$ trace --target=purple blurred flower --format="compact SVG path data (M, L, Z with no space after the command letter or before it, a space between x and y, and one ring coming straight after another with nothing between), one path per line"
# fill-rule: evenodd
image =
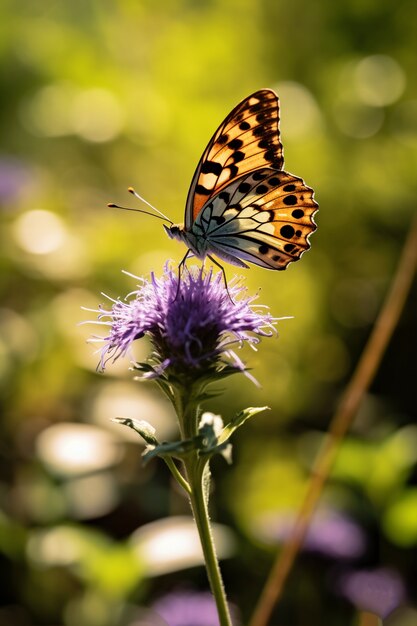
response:
M134 341L148 334L153 346L153 374L158 375L174 373L178 376L198 376L198 371L203 375L210 369L227 366L239 370L245 370L242 362L231 350L232 345L257 344L262 336L270 336L275 329L275 320L265 308L252 306L255 297L246 296L246 290L235 277L226 290L221 272L215 274L199 269L184 270L178 288L178 272L171 270L166 266L164 276L158 279L152 273L150 281L142 279L138 289L130 294L125 301L115 300L111 310L99 309L99 322L110 327L108 335L103 338L105 345L102 350L101 369L110 359L114 361L129 351Z
M174 592L161 598L154 603L153 608L166 622L168 626L219 626L219 620L215 602L213 596L208 592Z
M346 559L357 558L363 554L365 547L365 536L360 526L347 515L338 511L328 509L316 513L310 525L302 549L337 559ZM272 541L285 542L291 534L297 517L291 513L286 514L271 514L261 520L260 531L262 538Z
M344 574L339 581L339 590L341 594L360 610L372 613L384 619L404 601L405 597L405 590L403 582L398 573L392 570L384 568L371 570L353 571Z
M14 157L1 155L0 158L0 202L5 204L14 200L22 189L30 180L29 168L21 161Z

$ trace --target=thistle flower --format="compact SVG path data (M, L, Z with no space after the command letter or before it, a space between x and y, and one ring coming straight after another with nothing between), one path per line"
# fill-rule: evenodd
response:
M156 278L153 273L150 280L140 279L138 289L129 294L125 300L115 300L111 310L99 309L99 322L109 326L109 333L103 340L105 344L102 350L100 365L103 370L109 360L115 360L129 352L134 341L148 335L153 347L152 368L148 373L148 377L172 374L183 379L207 376L208 371L220 371L225 367L242 371L246 368L231 348L245 344L256 345L262 336L269 336L274 333L276 321L265 308L252 306L256 296L248 296L246 290L235 277L225 288L221 272L215 273L201 269L184 270L180 282L177 273L166 266L163 278Z

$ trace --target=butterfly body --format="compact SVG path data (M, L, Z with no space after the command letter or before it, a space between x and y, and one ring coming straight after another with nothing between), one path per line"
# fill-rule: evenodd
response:
M279 99L273 90L264 89L253 94L236 106L220 126L209 143L198 165L191 184L187 200L184 225L164 226L170 237L183 242L194 255L201 259L213 255L234 265L248 268L247 261L268 269L284 270L290 262L298 260L310 246L308 237L316 228L313 216L318 208L313 191L302 179L283 170L284 161L279 129Z

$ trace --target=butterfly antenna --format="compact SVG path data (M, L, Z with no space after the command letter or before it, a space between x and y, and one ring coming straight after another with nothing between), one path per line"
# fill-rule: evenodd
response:
M173 221L171 220L155 207L152 205L135 191L133 187L128 187L128 191L138 199L154 210L155 212L159 214L159 216L170 223L171 224L173 224Z

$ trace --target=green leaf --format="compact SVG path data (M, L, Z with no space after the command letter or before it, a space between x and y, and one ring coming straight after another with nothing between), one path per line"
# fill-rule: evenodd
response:
M228 440L233 433L247 420L257 414L263 411L271 409L267 406L262 407L249 407L241 411L226 425L221 434L219 438L219 442L222 443Z
M155 430L149 423L143 420L137 420L130 418L118 417L114 417L111 421L127 426L139 434L144 440L148 445L157 446L159 443L155 436L154 437Z
M153 458L158 457L165 458L163 457L179 458L179 459L189 454L189 452L196 449L196 443L195 439L191 439L180 441L170 442L166 442L156 445L151 445L143 454L144 461L147 462Z

